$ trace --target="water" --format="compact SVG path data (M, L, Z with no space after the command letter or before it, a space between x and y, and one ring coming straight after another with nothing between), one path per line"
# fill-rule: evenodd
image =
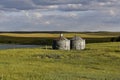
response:
M42 47L39 45L24 45L12 44L0 44L0 49L8 49L21 48L33 48Z

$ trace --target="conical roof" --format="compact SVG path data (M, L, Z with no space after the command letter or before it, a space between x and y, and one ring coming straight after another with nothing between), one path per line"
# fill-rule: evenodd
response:
M59 40L68 40L68 39L62 36L63 37L59 37Z
M60 37L56 39L59 40L69 40L62 35L64 34L60 34Z
M80 37L75 35L72 39L73 40L84 40Z

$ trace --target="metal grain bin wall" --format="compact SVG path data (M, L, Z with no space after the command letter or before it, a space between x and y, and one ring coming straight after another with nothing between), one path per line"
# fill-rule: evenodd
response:
M71 46L70 44L71 48L71 49L78 50L86 49L85 48L85 40L77 36L76 36L72 38L71 41Z
M63 37L62 33L59 38L55 40L53 40L53 46L52 44L53 49L64 50L70 50L70 40L66 39L68 38Z

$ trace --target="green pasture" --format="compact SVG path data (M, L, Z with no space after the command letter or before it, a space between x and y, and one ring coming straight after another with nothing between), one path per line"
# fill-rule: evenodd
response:
M69 51L57 50L53 50L50 48L46 50L47 49L41 48L32 48L14 49L0 50L0 80L120 80L120 42L107 42L105 43L94 43L88 44L86 45L86 49L81 51L77 51L73 50Z

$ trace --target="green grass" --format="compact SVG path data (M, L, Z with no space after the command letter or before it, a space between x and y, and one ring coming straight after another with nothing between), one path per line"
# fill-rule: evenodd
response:
M97 43L87 44L86 49L81 51L77 51L73 50L69 51L55 50L50 50L52 49L47 50L39 48L30 48L16 49L0 50L0 80L120 80L120 42L116 42L112 43L111 42L109 43Z

